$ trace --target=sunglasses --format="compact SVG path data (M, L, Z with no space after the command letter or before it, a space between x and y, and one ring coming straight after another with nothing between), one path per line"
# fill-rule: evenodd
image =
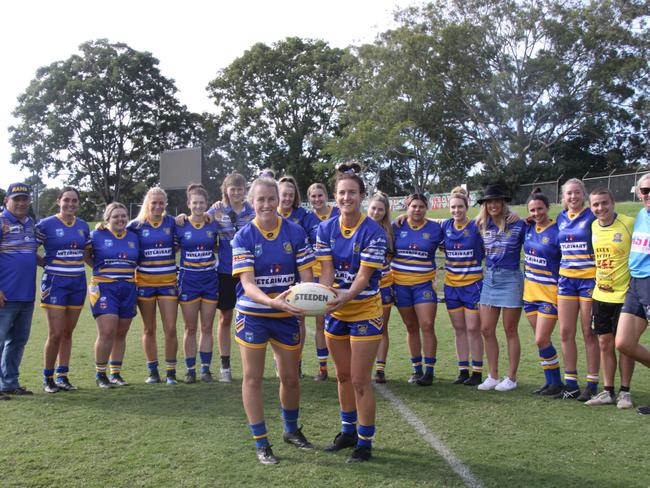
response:
M237 216L236 212L231 210L228 214L227 214L236 232L239 230L237 224Z
M639 192L643 195L648 195L650 192L650 187L641 187L643 188L639 188Z

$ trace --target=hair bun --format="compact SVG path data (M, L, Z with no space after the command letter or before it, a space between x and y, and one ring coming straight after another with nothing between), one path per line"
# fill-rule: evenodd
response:
M536 187L532 190L531 195L539 194L542 194L543 192L541 188L542 187Z
M451 195L458 194L460 194L464 196L467 196L467 191L464 187L460 186L457 186L451 190Z
M268 169L268 168L261 171L258 176L260 178L266 178L275 179L275 173L272 169Z
M337 166L337 171L344 174L352 174L359 175L362 169L359 163L352 161L342 163Z

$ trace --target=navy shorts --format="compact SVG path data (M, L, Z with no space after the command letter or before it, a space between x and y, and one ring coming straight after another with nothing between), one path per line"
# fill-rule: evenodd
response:
M300 336L299 323L297 317L280 317L258 316L246 314L238 312L235 320L236 340L240 345L251 348L265 348L268 342L279 346L285 349L296 350L300 348Z
M75 276L65 276L43 273L41 281L41 307L45 308L66 309L81 309L84 303L86 295L86 279L85 275Z
M113 282L102 282L92 283L88 288L88 295L92 313L95 318L101 315L108 314L113 314L122 319L133 318L136 314L136 286L134 282L122 281L117 281Z

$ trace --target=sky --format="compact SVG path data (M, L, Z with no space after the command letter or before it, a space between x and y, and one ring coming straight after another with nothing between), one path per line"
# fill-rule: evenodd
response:
M28 173L9 163L12 151L9 141L8 127L16 122L11 115L17 104L17 97L24 92L39 67L67 58L78 52L78 46L87 41L106 37L111 42L123 42L137 50L151 52L160 62L159 67L163 75L176 81L179 100L194 112L214 111L205 88L219 70L227 66L256 42L272 43L290 36L325 40L334 48L374 41L377 34L393 26L393 14L396 9L422 3L422 0L242 0L231 2L220 0L205 1L133 0L94 1L64 0L58 2L40 0L0 1L0 52L4 74L0 79L0 186L6 188L11 182L23 179Z

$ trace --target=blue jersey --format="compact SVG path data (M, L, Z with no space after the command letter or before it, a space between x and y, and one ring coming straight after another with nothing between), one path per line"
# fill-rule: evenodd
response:
M42 220L36 225L36 235L39 243L43 245L45 252L44 259L45 263L44 270L48 274L74 277L85 275L83 256L85 245L89 238L90 232L88 224L83 219L75 218L72 223L68 224L57 215L53 215Z
M95 230L91 232L88 244L92 250L93 258L93 282L135 281L134 275L139 255L139 240L136 234L127 230L120 237L107 229L102 230Z
M303 227L303 229L307 232L305 228L304 222L308 212L302 207L300 207L293 209L287 213L283 213L278 208L278 214L285 219L290 221Z
M482 279L482 262L484 255L483 241L478 226L474 220L470 220L463 226L456 225L453 218L443 221L442 228L444 239L442 244L445 252L445 267L446 271L444 284L453 287L460 287L470 285Z
M256 285L265 293L272 298L283 292L296 283L300 271L312 267L315 263L312 249L303 228L278 216L276 229L269 232L261 230L254 219L236 234L232 242L233 253L232 262L234 276L250 271L254 273ZM273 317L290 317L288 313L257 303L246 296L243 286L240 281L237 285L237 310L243 314Z
M176 285L176 264L174 243L175 229L175 219L167 214L160 222L145 221L141 223L135 220L128 224L127 229L135 233L139 239L139 257L136 275L136 282L139 287L159 287Z
M37 258L36 250L38 245L35 233L34 221L28 217L23 224L8 210L4 210L0 215L0 289L8 301L35 301L35 289Z
M393 223L394 243L394 254L391 264L395 284L404 285L415 285L435 280L435 252L443 238L442 228L438 223L426 220L423 224L416 226L407 221L400 227Z
M629 261L629 267L631 276L635 278L645 278L650 277L650 213L644 208L638 212L634 225Z
M526 225L525 221L520 220L512 224L506 224L504 232L495 225L490 217L488 217L486 230L482 235L485 249L486 265L489 269L495 267L510 269L519 269L521 249L523 243Z
M379 224L363 214L356 226L352 228L347 228L342 225L341 218L330 219L320 224L317 232L316 256L319 261L331 261L334 269L334 287L348 290L362 266L375 268L365 289L342 308L331 314L335 319L352 322L375 319L381 316L382 310L379 288L381 270L384 266L387 246L386 234Z
M545 227L541 227L533 223L527 226L524 244L525 277L524 288L524 300L528 302L545 302L557 304L557 288L561 255L558 236L559 230L556 223L552 221Z
M596 218L588 207L577 214L571 213L564 209L557 217L557 223L559 230L559 239L562 256L560 267L560 275L571 278L588 279L594 279L596 274L595 261L592 240L592 223Z
M218 245L218 230L217 225L214 221L210 223L202 222L198 224L191 222L188 218L182 226L176 226L176 244L181 249L180 269L191 271L216 271L216 256L215 251Z
M303 226L307 233L311 243L315 245L318 227L320 223L332 218L339 216L339 211L337 207L331 207L327 206L327 212L321 215L314 211L308 212L303 220Z
M246 202L243 206L241 213L236 213L231 206L227 206L222 210L222 214L220 219L215 220L218 229L219 241L217 270L219 273L232 274L232 249L231 242L235 234L255 217L254 209ZM208 211L210 215L215 216L216 212L213 208Z

